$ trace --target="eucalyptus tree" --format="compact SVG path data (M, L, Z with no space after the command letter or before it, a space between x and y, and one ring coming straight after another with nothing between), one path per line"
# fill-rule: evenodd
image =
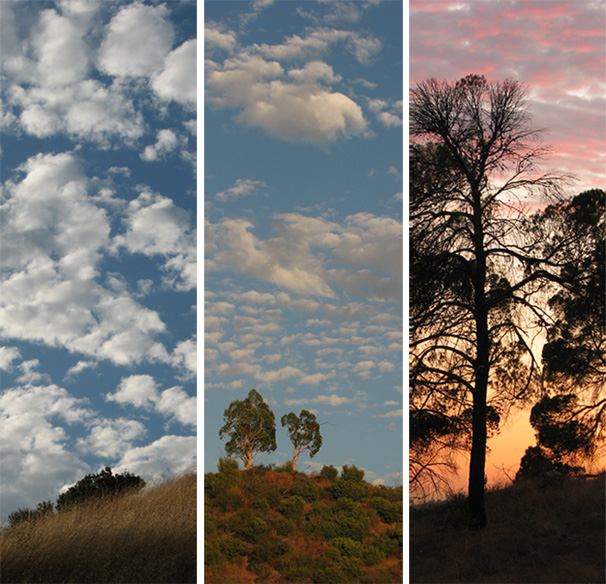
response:
M301 410L299 417L293 412L288 413L281 418L281 425L287 427L294 450L292 468L295 472L298 459L304 451L308 451L311 458L318 452L322 445L322 437L320 433L320 425L317 421L315 415L306 410Z
M229 438L225 448L228 455L235 455L243 462L245 469L250 469L257 455L261 452L272 452L277 448L275 434L275 416L258 392L253 388L244 400L238 400L231 402L229 407L224 412L225 423L219 431L220 439Z
M454 83L432 79L417 84L410 92L410 131L416 150L411 166L410 205L411 270L410 391L411 412L431 413L433 426L446 427L451 437L470 449L468 496L471 528L483 529L486 525L484 492L487 436L515 401L529 398L541 367L533 353L534 322L544 325L549 314L537 297L548 282L557 281L557 253L544 254L534 238L527 203L561 195L566 176L538 172L537 163L548 151L540 142L541 131L532 128L524 86L514 80L489 82L482 76L470 75Z

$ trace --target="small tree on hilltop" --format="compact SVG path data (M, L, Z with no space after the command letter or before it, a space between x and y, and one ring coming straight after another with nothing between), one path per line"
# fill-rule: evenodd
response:
M318 452L322 445L322 438L320 434L320 425L317 421L315 415L306 410L301 410L299 418L292 412L283 416L281 420L282 426L287 426L291 441L294 447L294 451L292 465L292 470L295 471L299 456L307 449L311 459Z
M59 496L56 503L57 510L61 511L74 504L81 503L90 499L110 494L121 493L135 489L139 489L145 486L145 481L140 477L127 472L121 474L113 475L110 467L107 467L95 475L87 475Z
M231 403L224 413L225 423L219 433L220 439L230 437L225 447L227 454L237 456L243 463L246 469L250 469L259 452L272 452L277 448L275 436L275 416L258 392L253 388L245 400L237 400Z

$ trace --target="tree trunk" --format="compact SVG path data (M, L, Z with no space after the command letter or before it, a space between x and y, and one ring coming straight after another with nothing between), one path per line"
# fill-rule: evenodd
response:
M470 517L470 528L475 529L484 529L486 525L485 498L485 467L487 434L486 425L487 379L487 365L478 364L473 398L472 443L470 462L468 493L468 498Z
M297 452L296 449L293 457L292 468L293 472L296 471L296 467L298 459L300 455L300 452Z
M468 498L470 517L470 529L482 529L486 528L485 493L485 472L487 429L487 396L489 369L489 354L488 311L486 299L486 259L483 232L481 195L479 189L475 187L473 191L474 201L474 240L476 267L473 275L474 297L474 311L476 330L476 347L475 380L473 395L472 438L468 492Z

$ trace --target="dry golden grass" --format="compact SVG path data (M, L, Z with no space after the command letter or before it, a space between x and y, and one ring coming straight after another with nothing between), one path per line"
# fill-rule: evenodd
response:
M412 511L410 519L410 583L437 583L472 582L514 584L560 583L573 584L606 582L605 476L603 472L596 480L568 480L557 486L543 487L535 483L523 484L487 493L488 528L483 532L472 532L467 529L465 517L465 500L461 498L430 508Z
M15 583L187 583L196 581L196 474L192 473L163 483L137 494L94 501L61 513L47 516L33 522L25 522L0 533L0 580L1 584Z

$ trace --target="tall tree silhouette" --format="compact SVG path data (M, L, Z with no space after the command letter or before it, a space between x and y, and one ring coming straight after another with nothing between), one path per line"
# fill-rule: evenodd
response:
M559 197L566 176L538 172L537 162L548 150L539 143L541 131L531 127L524 86L515 81L489 82L482 76L470 75L455 83L432 79L417 84L410 93L410 132L417 145L416 161L411 162L411 177L420 184L410 186L411 271L411 347L410 400L412 410L427 410L448 419L452 429L471 442L468 495L471 528L481 529L487 526L484 497L486 448L490 420L493 428L516 400L527 399L540 369L532 351L533 320L545 325L546 312L535 298L547 282L557 280L555 255L539 254L525 203L539 197Z

